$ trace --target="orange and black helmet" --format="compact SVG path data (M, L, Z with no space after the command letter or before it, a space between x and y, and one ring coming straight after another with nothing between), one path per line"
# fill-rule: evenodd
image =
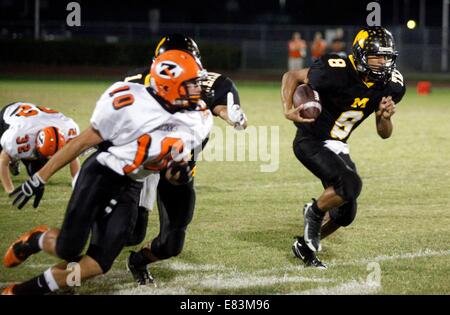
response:
M63 147L65 143L65 139L64 135L58 128L53 126L49 126L44 128L39 131L36 137L36 150L39 157L48 158L54 155L57 151Z
M159 55L154 61L151 67L150 76L150 82L157 95L164 99L169 107L173 109L198 109L201 97L201 93L195 94L190 94L187 85L191 83L200 85L202 80L205 80L207 76L207 71L202 67L197 58L195 58L190 54L184 51L178 50L170 50Z
M395 49L394 40L392 34L384 28L379 26L374 26L361 29L355 37L352 47L352 52L357 70L361 73L367 75L369 79L379 82L385 83L390 79L392 71L396 69L396 60L398 53ZM368 56L385 56L386 63L382 66L370 66L368 62Z

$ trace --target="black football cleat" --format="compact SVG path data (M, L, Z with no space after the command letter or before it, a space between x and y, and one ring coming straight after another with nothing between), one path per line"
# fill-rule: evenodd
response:
M313 198L313 202L305 204L303 211L304 215L304 240L306 244L313 252L317 252L321 250L320 237L321 226L323 220L324 214L318 214L313 211L313 204L316 202Z
M320 269L328 269L327 265L321 262L316 255L315 252L311 251L306 244L303 237L298 237L294 238L296 239L292 247L292 250L295 256L301 260L302 260L306 267L314 267Z
M156 288L156 284L153 277L151 275L148 270L147 265L138 266L130 263L130 259L131 255L135 253L134 251L130 251L130 255L128 257L126 261L126 265L127 269L132 275L134 279L138 284L139 285L144 285L151 284L155 286Z

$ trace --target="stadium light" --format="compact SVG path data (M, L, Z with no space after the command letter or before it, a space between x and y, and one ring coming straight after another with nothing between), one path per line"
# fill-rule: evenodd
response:
M415 20L409 20L407 23L407 25L408 29L412 29L411 30L415 28L416 27L416 23Z

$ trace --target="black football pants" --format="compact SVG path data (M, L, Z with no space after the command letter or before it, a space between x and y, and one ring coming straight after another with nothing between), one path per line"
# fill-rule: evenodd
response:
M98 262L105 274L110 269L115 259L124 247L134 228L142 183L131 180L129 177L120 175L97 162L96 157L98 152L92 155L83 163L65 214L60 233L57 239L56 250L57 256L69 262L78 260L91 234L90 243L86 254Z
M325 146L324 142L313 138L302 137L298 130L293 146L296 157L305 167L321 180L324 187L333 186L337 194L343 198L347 202L340 207L329 211L331 219L337 224L343 226L349 225L354 219L356 215L357 205L357 199L362 187L362 183L356 169L355 165L348 154L336 154Z

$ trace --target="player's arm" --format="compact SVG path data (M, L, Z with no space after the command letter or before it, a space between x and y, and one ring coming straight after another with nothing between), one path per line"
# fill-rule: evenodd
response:
M388 138L392 135L393 127L391 118L395 113L395 104L391 96L383 97L379 104L379 108L376 112L376 124L377 132L380 137L384 139Z
M9 195L14 198L13 205L16 205L19 209L23 208L28 201L33 196L35 196L33 207L37 208L43 195L46 181L48 181L51 176L63 167L78 157L84 151L103 141L99 133L94 128L90 127L77 137L68 143L60 150L47 162L43 168L29 178Z
M11 160L10 156L7 154L5 150L3 150L0 154L0 179L4 189L6 193L10 193L14 190L14 186L10 176L9 168L9 164Z
M309 68L298 70L292 70L285 73L282 78L281 94L283 110L285 118L292 121L297 122L304 123L313 122L315 119L307 119L300 116L300 112L303 106L299 106L296 108L293 107L293 95L295 90L297 86L304 83L308 83L308 74Z
M213 114L218 116L223 120L227 122L228 124L233 125L231 122L232 121L229 121L227 113L227 106L225 105L216 105L213 110Z
M216 83L215 91L220 97L215 98L214 102L211 106L213 114L218 116L232 126L239 130L246 129L247 125L247 118L240 104L240 100L238 91L234 83L230 78L226 78L224 81L220 81L220 83Z
M233 108L233 106L237 104L231 104L231 102L229 106L225 105L218 105L214 107L213 112L214 114L218 116L225 121L230 125L238 129L246 129L247 127L247 118L246 116L240 107L238 108ZM234 115L234 121L229 117ZM231 110L231 115L229 113Z
M80 163L79 158L77 158L70 162L70 171L72 178L74 178L78 172L80 168Z
M54 174L63 167L76 159L81 153L94 146L102 142L103 140L98 131L93 128L94 127L90 127L85 130L77 137L70 141L49 160L42 169L37 172L41 179L45 182Z

